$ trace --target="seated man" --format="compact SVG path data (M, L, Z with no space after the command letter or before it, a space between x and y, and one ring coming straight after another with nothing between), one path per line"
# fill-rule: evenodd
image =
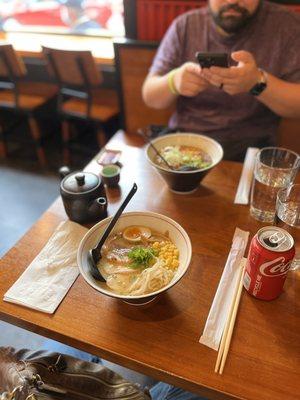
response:
M191 11L180 16L172 23L161 43L143 87L143 98L147 105L161 110L176 102L176 110L169 122L170 127L179 127L186 131L203 133L219 141L224 146L225 158L241 160L248 146L262 147L275 144L278 125L281 117L300 118L300 16L278 5L262 0L208 0L208 7ZM195 61L195 54L199 52L227 53L232 57L229 68L214 67L202 69Z

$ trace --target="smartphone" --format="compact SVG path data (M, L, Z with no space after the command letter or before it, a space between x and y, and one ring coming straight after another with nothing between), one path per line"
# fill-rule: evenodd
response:
M213 66L228 68L229 64L229 58L227 53L207 53L197 52L196 54L196 58L202 69L203 68L209 68Z

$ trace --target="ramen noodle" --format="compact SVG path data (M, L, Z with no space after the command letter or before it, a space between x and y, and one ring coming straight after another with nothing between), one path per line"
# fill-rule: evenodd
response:
M179 251L173 242L169 239L168 234L164 234L151 230L147 227L143 226L129 226L123 230L109 236L102 249L102 257L97 266L105 279L108 287L118 294L125 295L142 295L154 292L168 285L172 279L179 265Z
M202 169L209 167L212 163L211 157L204 151L196 147L191 146L177 145L172 146L166 146L159 151L162 156L173 169L177 170L181 168ZM163 165L165 167L164 161L157 155L156 157L156 161L159 165Z

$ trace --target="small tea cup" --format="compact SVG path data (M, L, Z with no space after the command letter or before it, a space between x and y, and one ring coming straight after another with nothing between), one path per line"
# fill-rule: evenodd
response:
M114 164L110 164L103 166L103 167L100 173L103 181L108 187L117 187L120 179L120 168L118 165Z

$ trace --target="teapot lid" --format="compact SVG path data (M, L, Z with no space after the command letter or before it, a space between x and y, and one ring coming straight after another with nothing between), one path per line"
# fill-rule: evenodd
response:
M101 183L101 181L98 176L92 173L88 172L75 172L68 175L63 179L61 183L61 187L64 191L72 194L76 194L87 193L92 191L96 189Z

